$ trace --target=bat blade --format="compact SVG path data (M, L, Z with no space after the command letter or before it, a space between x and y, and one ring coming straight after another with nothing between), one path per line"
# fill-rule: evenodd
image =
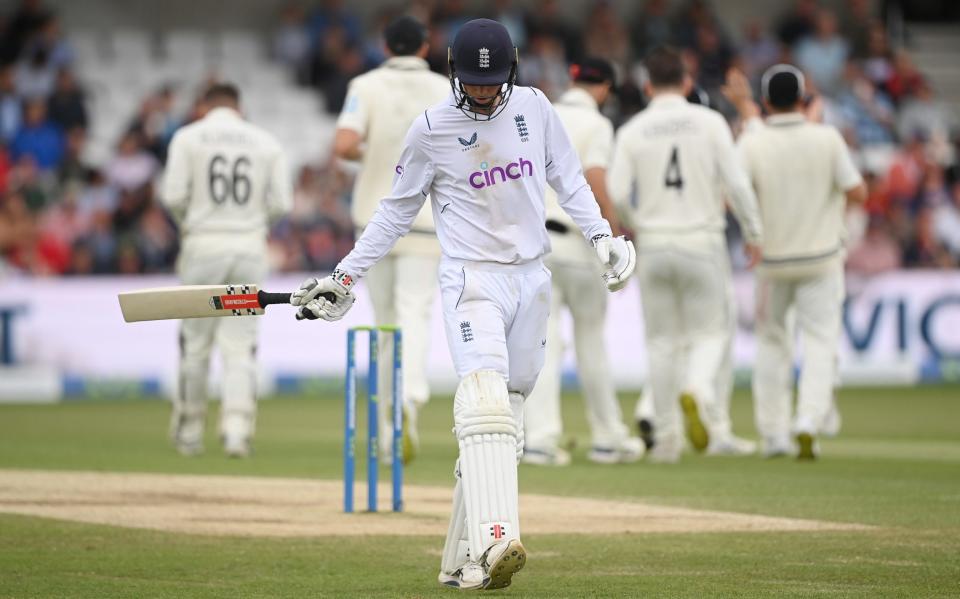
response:
M199 285L153 288L121 293L117 296L125 322L192 318L261 315L265 313L258 299L258 286L251 285Z

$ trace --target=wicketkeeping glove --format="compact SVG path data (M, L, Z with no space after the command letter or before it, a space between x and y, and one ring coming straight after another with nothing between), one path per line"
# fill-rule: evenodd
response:
M291 305L300 307L296 314L296 320L307 320L322 319L328 321L336 321L341 319L352 306L356 299L351 290L353 286L353 279L349 274L336 269L331 276L322 279L310 278L304 281L298 290L291 295ZM335 297L335 301L331 301L322 296L325 293L332 293Z
M614 238L608 235L603 234L592 237L593 244L599 258L605 269L603 276L604 281L609 291L618 291L624 287L636 267L636 252L634 246L622 236Z

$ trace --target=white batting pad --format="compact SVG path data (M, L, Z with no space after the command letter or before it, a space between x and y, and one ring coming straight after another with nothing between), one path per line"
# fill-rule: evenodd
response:
M478 559L492 544L512 538L519 538L518 492L517 481L517 431L504 377L495 371L484 370L471 373L461 381L456 393L454 411L456 432L460 448L460 469L467 516L467 536L472 559Z
M469 558L469 546L466 534L466 509L463 494L463 486L460 478L458 462L456 477L456 483L454 491L452 512L442 556L441 571L451 575L464 565Z

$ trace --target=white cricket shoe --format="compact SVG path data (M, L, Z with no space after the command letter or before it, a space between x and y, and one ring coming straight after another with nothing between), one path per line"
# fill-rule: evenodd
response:
M524 567L526 560L526 552L519 539L510 539L510 540L498 543L489 547L480 560L485 576L482 589L494 589L505 588L511 584L513 575L520 571Z
M468 561L464 566L452 573L440 572L438 576L438 581L441 585L462 590L467 590L482 589L486 580L482 566L476 562Z
M706 456L747 456L755 454L757 450L757 443L753 441L741 438L731 434L729 437L718 439L711 439L706 452Z
M568 466L571 462L571 455L566 451L557 447L544 449L525 447L521 459L521 463L530 465L559 467Z
M204 418L201 416L193 416L191 417L174 414L171 421L170 435L175 447L181 455L189 457L200 455L204 453Z
M786 456L794 453L794 447L790 440L785 438L766 437L763 441L761 455L765 458L773 458Z
M679 462L683 448L683 439L678 435L672 435L657 439L652 449L646 452L646 461L656 464L671 464Z
M222 441L225 455L230 458L246 458L250 456L252 452L251 445L248 437L237 435L224 435Z
M614 447L592 447L587 456L589 461L600 464L615 464L632 463L641 459L645 452L645 447L641 439L634 437L627 437Z

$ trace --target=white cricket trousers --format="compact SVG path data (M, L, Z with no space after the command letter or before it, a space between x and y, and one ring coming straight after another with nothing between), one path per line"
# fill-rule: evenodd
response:
M421 405L428 401L430 393L426 369L430 337L431 311L438 285L438 270L439 256L416 254L390 254L371 268L365 279L374 310L377 326L396 325L401 327L403 335L403 361L402 366L403 402ZM388 388L391 380L392 360L380 358L380 381L388 381ZM380 345L392 349L392 339L388 334Z
M253 436L256 415L256 365L255 361L258 321L256 317L224 317L216 318L183 319L180 330L180 360L179 387L175 400L175 411L187 417L203 417L206 409L206 396L211 351L216 344L223 366L223 375L221 397L221 432L244 436ZM185 246L178 260L177 269L182 283L189 285L242 283L262 284L268 269L265 252L246 254L224 252L222 248L205 252L202 248Z
M718 390L724 389L729 375L724 366L729 359L732 291L730 267L725 241L721 234L706 239L700 235L695 243L685 244L679 235L676 244L638 244L638 269L649 362L648 371L656 408L658 442L678 443L679 419L678 399L681 393L690 393L695 399L711 434L717 438L730 434L727 399L718 397Z
M546 324L550 306L550 272L540 260L520 265L469 262L443 257L440 266L440 284L446 334L451 355L458 378L462 379L470 373L479 370L494 370L506 378L509 392L527 397L533 388L544 362L547 330Z
M780 441L788 440L791 433L805 432L817 435L830 409L836 373L837 347L841 331L842 305L845 293L842 261L836 261L821 273L801 278L776 278L759 272L756 287L757 355L753 383L756 422L758 430L765 439ZM793 372L793 340L788 323L788 314L792 306L795 310L796 324L802 343L802 355L796 414L791 431L791 408Z
M524 404L525 419L525 439L527 447L548 450L558 447L562 435L561 396L562 359L564 345L560 332L560 314L564 305L569 309L572 317L577 369L585 404L587 419L590 427L593 448L615 448L630 435L624 423L610 372L604 333L608 291L602 281L599 264L551 260L550 267L552 274L552 299L547 328L547 344L544 365L536 385Z

